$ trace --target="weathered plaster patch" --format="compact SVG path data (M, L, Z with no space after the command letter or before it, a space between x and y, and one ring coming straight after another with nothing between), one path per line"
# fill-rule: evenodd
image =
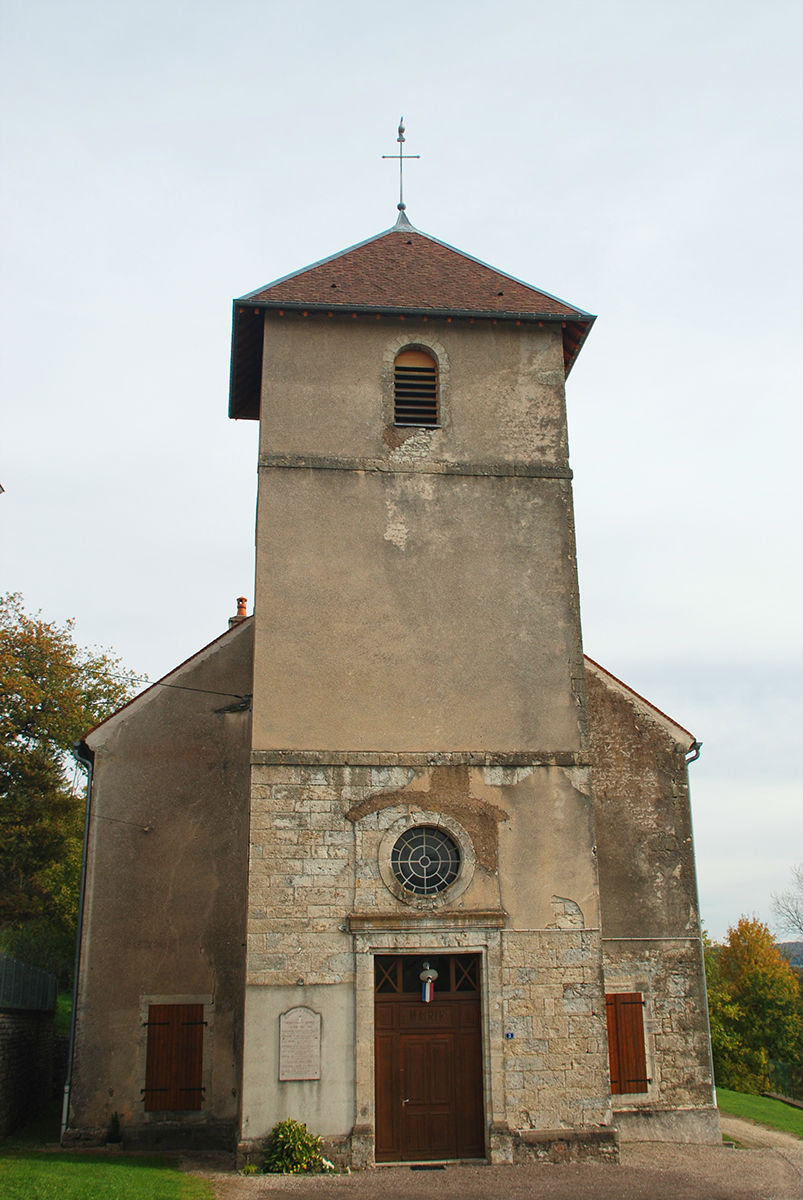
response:
M409 479L396 482L396 486L388 489L385 498L385 526L384 539L402 550L406 549L409 533L408 517L413 513L413 527L417 523L415 515L416 506L422 502L426 504L433 500L435 487L434 480L426 476L418 476L412 486ZM422 433L427 434L423 429Z
M434 431L426 428L410 430L410 434L401 445L391 449L388 457L389 465L394 466L401 466L423 461L429 456Z
M552 904L554 920L546 927L552 929L576 929L585 927L585 921L583 913L579 905L574 901L568 898L552 895Z
M384 535L384 540L391 543L401 550L405 550L408 536L408 527L402 514L392 497L388 496L386 500L386 523Z
M459 821L471 837L478 865L489 871L496 871L498 866L498 823L509 820L509 814L503 809L471 795L471 770L466 766L433 768L423 780L419 775L411 783L430 782L427 789L407 787L397 791L368 796L345 813L346 819L356 823L370 815L391 807L401 806L407 808L412 805L435 810Z
M403 446L406 441L418 431L412 427L401 427L393 425L389 425L384 428L383 435L383 442L392 452Z
M584 767L559 767L560 771L567 780L575 792L586 800L591 799L592 789L590 768Z
M534 767L513 767L491 766L482 769L485 782L488 786L497 787L513 786L530 777L534 772Z

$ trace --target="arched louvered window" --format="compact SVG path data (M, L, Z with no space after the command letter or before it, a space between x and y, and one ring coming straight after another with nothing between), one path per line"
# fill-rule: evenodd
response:
M436 361L428 354L419 350L404 350L396 357L394 365L394 421L396 425L434 427L439 424L438 385Z

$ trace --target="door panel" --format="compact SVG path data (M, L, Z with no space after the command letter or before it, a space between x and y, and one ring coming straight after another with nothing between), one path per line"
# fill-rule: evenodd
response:
M402 1159L448 1157L456 1157L456 1116L454 1104L454 1035L439 1033L435 1035L400 1034L401 1082L404 1093L401 1099L401 1126L400 1149Z
M377 1146L383 1146L391 1159L398 1157L398 1123L400 1117L398 1091L398 1068L395 1060L396 1042L393 1035L377 1033L375 1054L376 1100L376 1136Z
M456 1039L457 1061L459 1070L456 1094L457 1108L458 1157L481 1157L485 1154L484 1137L482 1060L479 1021L474 1029L462 1030Z

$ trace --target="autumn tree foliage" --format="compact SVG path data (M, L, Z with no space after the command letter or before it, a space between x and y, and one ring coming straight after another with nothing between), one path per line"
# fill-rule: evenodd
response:
M768 1060L799 1064L803 1050L803 1021L801 1017L799 984L794 971L780 954L768 927L760 921L743 917L728 932L725 944L706 946L706 970L713 1055L716 1082L721 1086L744 1092L760 1092L768 1088Z
M135 679L110 652L79 647L74 640L72 620L60 625L28 612L18 592L0 596L0 947L26 960L63 974L71 958L78 898L83 830L83 783L75 784L75 765L69 751L80 736L131 697Z

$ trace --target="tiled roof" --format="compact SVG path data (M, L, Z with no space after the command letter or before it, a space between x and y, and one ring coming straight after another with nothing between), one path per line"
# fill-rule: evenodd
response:
M380 235L253 292L246 299L252 303L320 305L330 308L439 311L571 317L589 316L578 309L490 267L407 225L398 225Z
M261 371L261 323L253 320L254 310L273 309L401 315L427 315L457 318L559 322L563 328L565 370L567 374L594 319L590 314L491 267L417 230L402 216L394 227L368 240L274 282L234 302L230 416L258 416L258 390Z

